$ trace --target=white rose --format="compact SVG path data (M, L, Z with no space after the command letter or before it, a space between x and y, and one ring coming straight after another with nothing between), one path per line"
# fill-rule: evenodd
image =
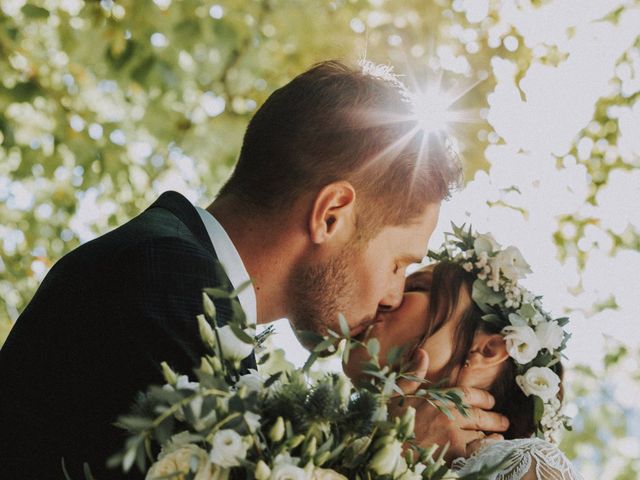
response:
M192 459L196 457L199 468L207 465L207 455L205 451L197 446L192 444L188 444L165 454L161 454L158 460L150 468L146 476L146 480L150 480L158 478L167 478L172 475L176 478L182 478L189 473Z
M402 451L402 445L398 440L394 440L377 451L369 463L369 468L379 475L390 475L395 471L396 465L401 457Z
M515 246L510 246L498 254L494 259L495 263L500 269L504 275L504 276L513 281L523 278L529 273L531 273L530 267L523 257L520 251Z
M261 415L260 415L250 411L246 411L243 416L246 423L251 433L255 433L260 426Z
M225 429L217 431L212 440L212 449L209 457L212 462L223 467L230 467L239 466L241 460L246 458L247 448L241 436L233 430L229 429Z
M346 477L331 469L314 468L312 479L315 480L348 480Z
M562 344L564 337L564 333L562 327L555 322L551 321L539 323L536 328L536 334L540 342L541 348L546 348L551 351L557 349Z
M512 326L514 325L503 328L502 333L505 337L506 345L508 353L514 360L520 364L526 364L533 360L537 355L540 349L540 343L535 333L531 327L527 326Z
M182 389L197 390L197 389L199 385L197 382L190 382L188 376L184 375L179 375L181 376L178 376L175 388L178 389Z
M423 471L425 467L421 465L417 465L419 466L416 466L416 471L408 470L405 471L399 478L399 480L421 480L422 478L422 471ZM421 470L417 467L422 466Z
M228 480L230 473L229 469L222 468L207 461L206 464L199 468L195 475L194 480Z
M307 474L305 470L301 468L291 464L283 463L278 463L272 470L270 480L307 480Z
M221 344L224 357L229 360L242 360L251 354L253 350L253 344L246 343L238 338L233 331L230 326L226 325L217 329ZM245 333L251 335L252 330L246 328Z
M249 373L241 376L235 385L239 388L245 386L249 392L255 391L256 392L260 392L263 388L265 379L257 370L253 369L249 369Z
M560 387L560 378L550 368L544 367L532 367L526 371L524 375L517 375L516 381L526 396L535 395L539 397L544 401L548 401L556 397Z
M487 233L488 234L479 234L474 241L474 249L479 256L481 253L490 254L500 248L499 244L496 241L491 234Z
M408 470L408 466L406 461L404 457L400 454L396 463L393 474L394 478L404 474Z

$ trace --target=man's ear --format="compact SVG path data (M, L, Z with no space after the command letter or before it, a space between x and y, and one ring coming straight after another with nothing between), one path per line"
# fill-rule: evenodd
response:
M339 181L327 185L319 191L314 200L311 213L309 220L309 231L312 242L318 244L325 242L333 237L340 236L341 233L346 233L345 238L350 238L355 227L355 205L356 195L355 190L349 182L343 181Z
M480 332L475 335L471 351L468 357L470 367L483 368L496 366L506 361L509 357L504 336L500 334L491 334Z

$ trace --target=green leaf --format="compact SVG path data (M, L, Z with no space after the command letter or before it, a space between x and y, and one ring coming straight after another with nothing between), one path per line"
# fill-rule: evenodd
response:
M385 396L389 396L393 391L393 389L396 383L396 372L391 372L385 382L384 387L382 393Z
M208 294L208 295L214 299L225 299L230 298L230 294L228 291L221 288L204 288L203 291Z
M380 351L380 343L378 339L377 338L373 338L367 341L367 350L369 354L373 359L377 359Z
M166 418L155 428L154 433L157 440L160 444L163 444L169 440L172 436L175 422L174 417L171 415Z
M334 340L332 339L325 339L313 348L313 352L318 353L324 352L334 345Z
M520 316L526 319L532 319L538 312L536 308L531 304L523 304L517 312Z
M498 324L504 323L504 321L501 317L496 314L492 313L491 313L481 316L482 320L489 323Z
M537 425L540 421L542 418L544 411L544 405L543 401L540 397L536 396L534 396L534 423Z
M387 365L396 365L401 358L404 348L400 346L394 345L388 350L386 357L386 361Z
M231 298L237 298L239 294L245 290L252 285L253 282L251 280L247 280L241 284L229 294L230 299Z
M50 14L49 11L44 8L30 4L26 4L21 9L23 14L27 17L34 19L44 19L48 18Z
M243 330L239 325L234 322L231 322L228 324L235 335L238 339L245 343L252 345L255 343L254 339Z
M349 363L350 353L351 349L350 345L346 345L344 349L343 348L342 359L342 363L345 365Z
M63 473L65 477L65 480L72 480L66 468L66 465L64 457L62 457L61 460L61 465Z
M528 326L528 324L526 320L517 314L511 313L510 313L508 317L509 321L511 325L521 327Z
M128 415L118 417L117 425L125 429L129 430L133 432L138 432L146 430L153 426L153 420L144 417Z
M242 325L246 325L246 315L244 311L237 298L231 298L230 301L232 309L234 323L238 323ZM253 344L253 339L252 342Z
M141 85L144 85L148 77L156 62L154 55L149 55L140 62L134 69L131 73L131 78L135 81Z
M487 286L485 282L479 279L476 279L473 284L472 293L472 299L484 313L492 313L488 306L498 305L502 303L505 299L504 295L500 292L496 292L491 288Z
M283 373L284 372L280 371L270 376L264 383L264 388L267 389L279 379Z
M302 371L308 371L318 358L319 357L317 353L313 352L309 356L303 367Z
M137 445L128 448L123 458L122 466L124 471L127 472L130 470L135 460L137 451Z
M338 317L339 324L341 331L342 335L346 338L350 338L350 330L347 322L343 314L339 312Z
M305 344L310 345L316 345L323 341L324 337L314 332L306 330L297 331L297 337L301 339Z

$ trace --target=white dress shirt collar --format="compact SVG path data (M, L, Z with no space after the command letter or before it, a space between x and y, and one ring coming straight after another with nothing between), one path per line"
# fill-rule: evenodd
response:
M250 279L249 275L237 250L227 233L222 226L213 215L203 208L195 207L202 220L209 235L217 256L234 288L236 288ZM257 319L257 308L255 290L251 284L238 295L238 299L247 317L248 324L256 325Z

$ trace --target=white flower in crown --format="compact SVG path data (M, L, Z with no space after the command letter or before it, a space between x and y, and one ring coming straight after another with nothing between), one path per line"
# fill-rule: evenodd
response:
M552 351L560 347L564 338L564 332L561 326L557 323L553 321L539 322L536 327L536 334L540 343L541 348L545 348Z
M483 257L486 262L487 256L498 250L500 246L490 233L476 235L474 242L474 249L481 261Z
M232 467L240 465L240 461L246 459L247 447L242 437L234 430L228 429L223 429L215 433L211 442L212 448L209 459L214 463L223 467Z
M537 396L546 402L556 397L560 388L560 379L557 374L547 367L531 367L522 375L516 376L516 382L527 396L533 395Z
M537 355L540 349L540 343L534 331L531 327L525 325L519 326L512 325L503 328L502 333L505 337L508 354L518 363L523 365L532 361Z
M242 360L251 354L253 351L254 346L238 338L230 326L226 325L217 329L224 357L230 360ZM246 329L244 332L251 336L252 329Z
M499 268L503 275L510 280L515 281L525 277L527 274L532 272L530 266L524 259L519 249L513 246L510 246L498 253L492 262L492 268Z

